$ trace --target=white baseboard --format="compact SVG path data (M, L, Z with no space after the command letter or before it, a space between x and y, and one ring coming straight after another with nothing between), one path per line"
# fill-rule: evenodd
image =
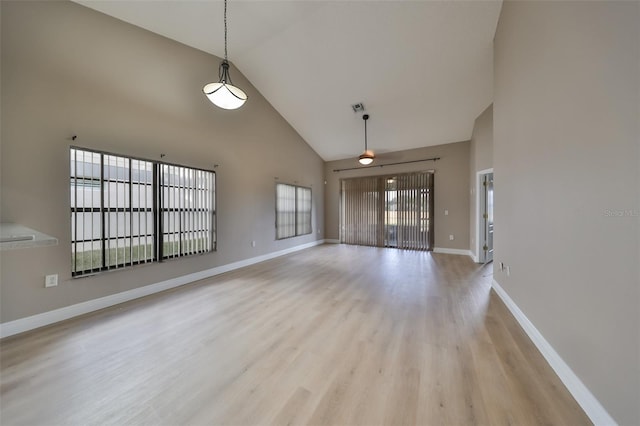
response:
M452 254L457 255L463 255L471 257L473 260L473 255L471 251L470 250L445 248L435 247L433 250L434 253Z
M340 244L340 240L338 239L325 239L324 242L328 244Z
M492 285L495 292L502 300L523 329L538 349L580 406L585 412L590 419L596 426L603 425L617 425L615 421L606 410L578 377L564 361L543 336L496 281L494 279Z
M68 319L156 293L187 284L199 280L217 275L278 257L308 248L323 244L325 240L318 240L313 242L239 261L198 272L118 293L46 312L0 324L0 338L11 336Z

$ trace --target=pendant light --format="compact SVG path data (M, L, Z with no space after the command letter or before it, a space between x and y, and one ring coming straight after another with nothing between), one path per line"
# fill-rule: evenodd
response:
M373 152L369 150L368 151L367 142L367 120L369 119L369 115L364 113L363 118L365 125L365 149L364 153L359 156L359 163L363 165L367 165L371 164L374 160L375 156Z
M217 106L224 109L236 109L242 106L248 98L244 91L232 84L229 72L229 65L227 55L227 0L224 0L224 58L219 67L219 82L215 83L210 83L204 86L203 91L211 102Z

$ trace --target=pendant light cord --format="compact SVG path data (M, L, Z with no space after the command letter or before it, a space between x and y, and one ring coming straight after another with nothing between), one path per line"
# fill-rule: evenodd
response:
M370 115L366 114L362 116L365 123L365 153L368 149L367 138L367 121Z
M224 0L224 59L226 63L227 61L228 56L227 51L227 0Z
M367 120L365 120L365 151L369 150L368 149L367 138Z

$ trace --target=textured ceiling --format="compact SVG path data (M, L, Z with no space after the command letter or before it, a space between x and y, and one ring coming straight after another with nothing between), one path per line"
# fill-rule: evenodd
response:
M492 43L502 1L269 1L228 0L229 58L323 159L332 160L357 156L362 152L364 141L362 116L352 111L351 104L362 101L371 117L368 123L369 147L379 153L468 140L471 136L474 119L492 102ZM79 3L140 27L218 56L223 56L223 3L219 1L80 0Z

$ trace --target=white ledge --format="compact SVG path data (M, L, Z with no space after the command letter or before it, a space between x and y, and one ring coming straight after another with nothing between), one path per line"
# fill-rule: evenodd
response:
M10 223L0 223L0 250L8 250L47 246L53 246L58 244L58 239L43 233L18 224Z

